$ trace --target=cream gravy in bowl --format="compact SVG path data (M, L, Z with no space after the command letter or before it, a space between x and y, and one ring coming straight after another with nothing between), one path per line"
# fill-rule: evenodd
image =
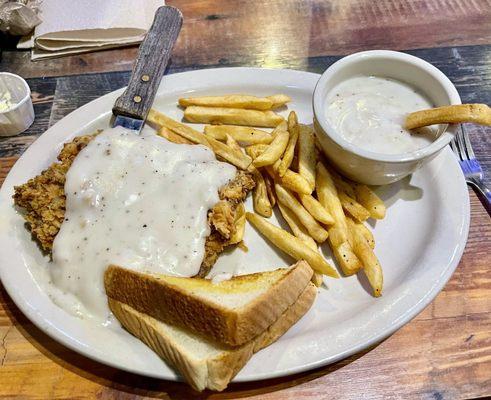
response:
M372 50L349 55L332 64L322 75L315 88L313 97L314 127L319 144L329 161L341 172L352 180L369 185L384 185L401 180L438 155L453 137L457 129L455 125L442 125L418 131L408 131L403 128L406 114L423 109L461 103L457 90L448 78L434 66L423 60L408 54L386 50Z
M326 104L326 115L329 122L344 139L351 143L371 152L390 154L400 154L410 152L428 146L436 136L436 129L429 129L412 132L404 128L404 121L407 114L416 111L433 107L432 103L424 96L412 87L402 82L392 79L375 76L355 76L339 83L328 94Z
M192 276L198 273L204 254L205 241L210 232L207 220L208 211L219 201L218 190L235 176L236 168L229 164L217 161L211 150L199 145L176 145L154 134L140 135L120 127L105 130L94 138L76 157L66 176L65 190L66 198L65 218L53 244L53 262L49 269L48 291L55 302L69 312L84 318L94 318L102 322L107 321L110 315L103 283L103 274L109 264L116 264L132 269L178 276Z

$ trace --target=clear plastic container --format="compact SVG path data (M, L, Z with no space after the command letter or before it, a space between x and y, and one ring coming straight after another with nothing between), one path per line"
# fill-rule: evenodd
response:
M20 134L30 127L34 120L34 112L31 97L31 92L27 83L24 79L17 75L5 72L0 72L0 136L12 136Z

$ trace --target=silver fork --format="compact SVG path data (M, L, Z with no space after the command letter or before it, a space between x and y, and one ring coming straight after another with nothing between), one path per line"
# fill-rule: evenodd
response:
M455 137L450 144L452 149L458 158L460 166L463 172L466 182L475 190L489 215L491 215L491 191L486 186L483 181L483 172L480 164L475 157L469 137L461 124L460 129Z

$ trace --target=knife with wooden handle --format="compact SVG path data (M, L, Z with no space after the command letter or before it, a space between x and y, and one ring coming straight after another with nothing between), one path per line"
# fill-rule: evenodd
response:
M168 6L163 6L157 9L152 25L139 48L138 56L135 62L128 86L124 92L116 101L112 110L115 117L112 127L121 126L133 130L139 133L144 124L147 115L151 107L159 85L168 63L172 49L181 29L183 18L181 13L178 9Z

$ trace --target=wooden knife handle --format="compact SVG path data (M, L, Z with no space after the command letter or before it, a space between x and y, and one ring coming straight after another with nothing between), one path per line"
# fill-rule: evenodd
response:
M168 63L172 49L180 31L182 23L182 14L178 9L168 6L163 6L157 9L152 25L140 46L138 56L135 62L129 83L125 91L116 101L112 110L114 115L122 115L144 120L146 117L152 105L157 90Z

